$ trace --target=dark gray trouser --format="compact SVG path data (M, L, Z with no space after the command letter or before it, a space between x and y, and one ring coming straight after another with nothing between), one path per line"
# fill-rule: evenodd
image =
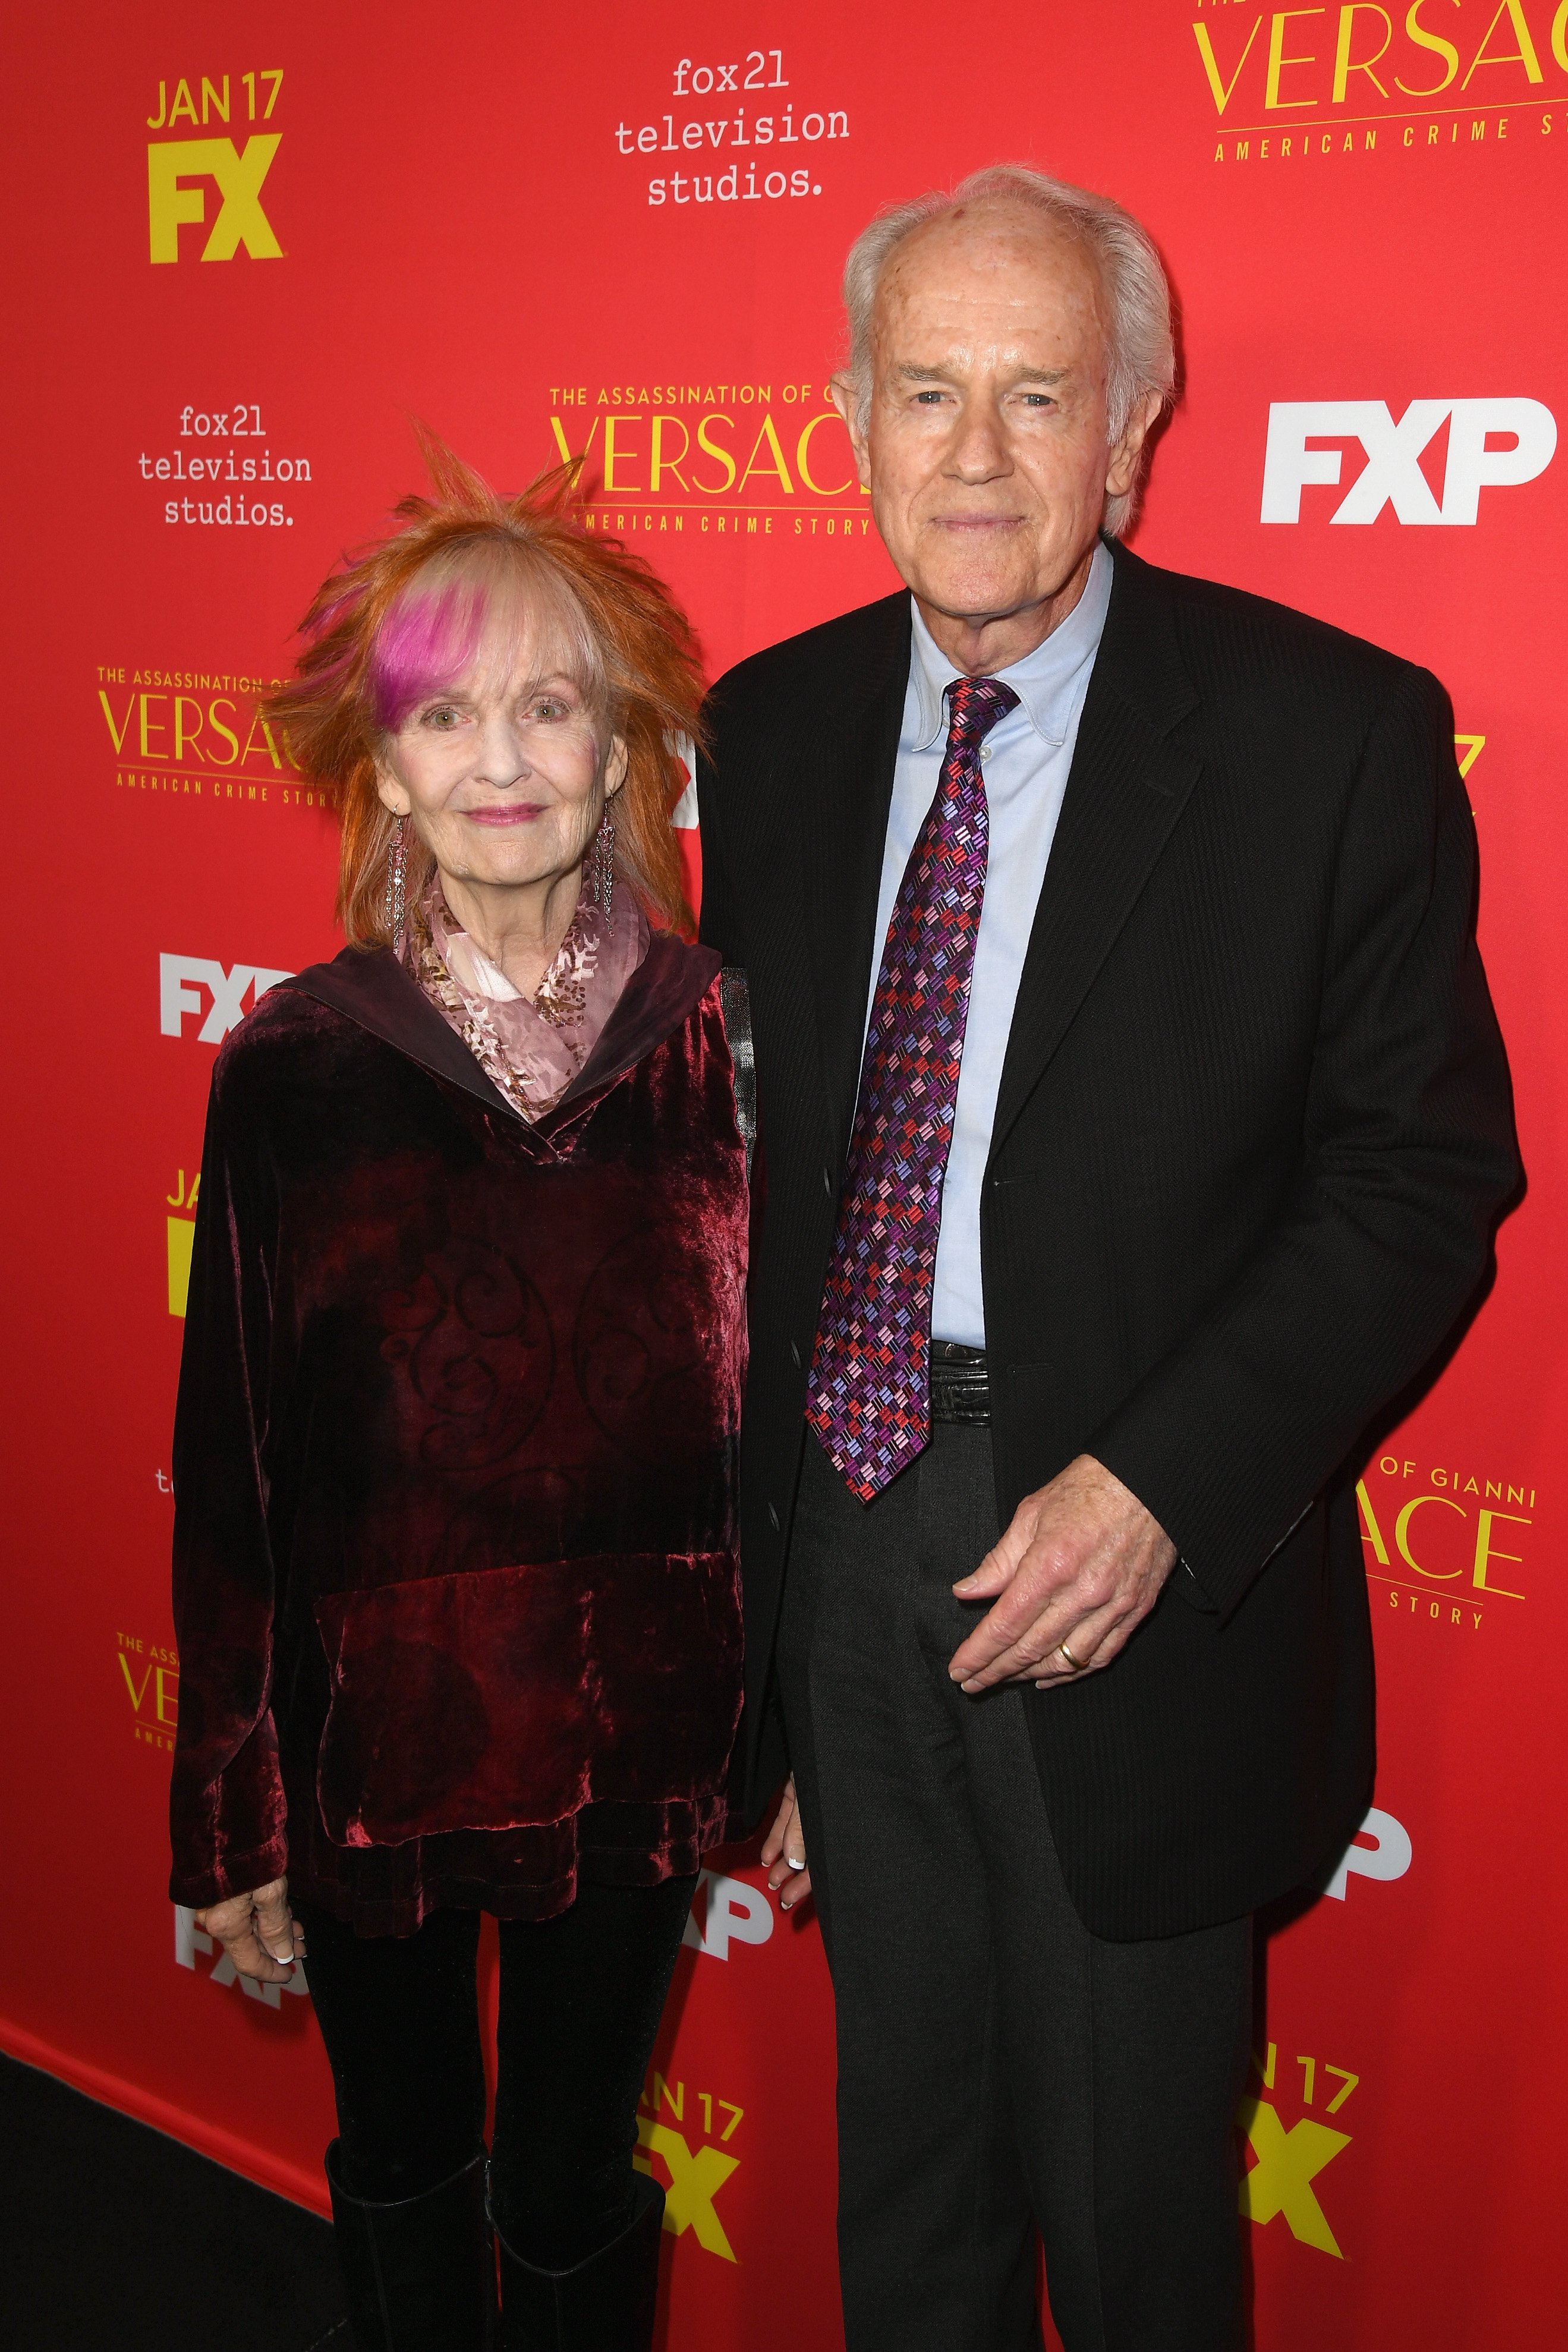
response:
M809 1434L778 1645L780 1691L837 2001L840 2148L839 2252L848 2352L1021 2352L1040 2343L1035 2310L1036 2231L1043 2242L1052 2314L1068 2352L1230 2352L1244 2342L1234 2110L1243 2086L1250 2024L1250 1920L1152 1942L1110 1943L1084 1929L1063 1886L1017 1690L968 1699L948 1681L947 1661L980 1612L952 1597L950 1582L976 1565L997 1534L988 1430L937 1423L929 1451L869 1507L858 1503Z

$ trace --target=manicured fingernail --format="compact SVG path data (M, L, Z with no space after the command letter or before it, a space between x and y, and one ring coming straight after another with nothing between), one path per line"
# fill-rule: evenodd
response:
M804 1856L797 1860L793 1857L786 1857L788 1866L792 1871L798 1872L804 1869L805 1865L805 1861Z
M781 1910L787 1911L793 1907L791 1901L781 1898L780 1906Z

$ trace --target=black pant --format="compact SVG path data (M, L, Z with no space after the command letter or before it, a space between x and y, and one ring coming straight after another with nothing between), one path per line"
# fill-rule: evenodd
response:
M567 2270L613 2241L634 2219L635 2116L696 1883L689 1875L644 1889L582 1883L572 1908L544 1922L500 1921L498 2078L490 2194L498 2225L513 2252L542 2269ZM461 2169L482 2151L486 2100L476 1984L479 1912L438 1910L410 1937L363 1938L313 1905L301 1904L310 1993L334 2076L342 2184L352 2197L377 2201L416 2197Z
M1043 2241L1052 2313L1068 2352L1229 2352L1243 2342L1234 2109L1243 2085L1249 2031L1250 1924L1247 1919L1172 1939L1115 1944L1090 1935L1075 1914L1061 1877L1023 1710L1049 1700L1010 1688L970 1699L948 1680L948 1660L983 1610L948 1589L978 1563L997 1535L989 1431L937 1423L929 1451L869 1507L861 1507L808 1437L778 1645L781 1696L835 1990L838 2029L841 2270L848 2352L1021 2352L1040 2343L1034 2306L1036 2229Z

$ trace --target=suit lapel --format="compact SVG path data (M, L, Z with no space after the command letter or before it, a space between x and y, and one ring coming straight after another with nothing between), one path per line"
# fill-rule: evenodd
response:
M1079 731L1070 775L1021 975L993 1129L992 1155L999 1149L1066 1034L1172 833L1200 772L1200 761L1166 739L1198 700L1184 668L1157 574L1122 549L1115 548L1116 574L1104 632Z
M911 629L908 594L900 594L873 608L876 625L841 678L813 687L813 732L797 801L807 922L804 943L810 965L830 1139L839 1166L847 1153L859 1078L867 1003L879 941L874 937L886 834L909 668Z

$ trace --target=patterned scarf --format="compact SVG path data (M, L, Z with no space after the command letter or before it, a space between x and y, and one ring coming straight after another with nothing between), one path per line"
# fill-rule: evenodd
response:
M650 936L647 919L623 885L608 918L584 891L560 947L532 999L518 990L452 917L437 877L408 918L402 951L405 966L514 1108L531 1123L556 1106L582 1069L630 976L646 956Z

